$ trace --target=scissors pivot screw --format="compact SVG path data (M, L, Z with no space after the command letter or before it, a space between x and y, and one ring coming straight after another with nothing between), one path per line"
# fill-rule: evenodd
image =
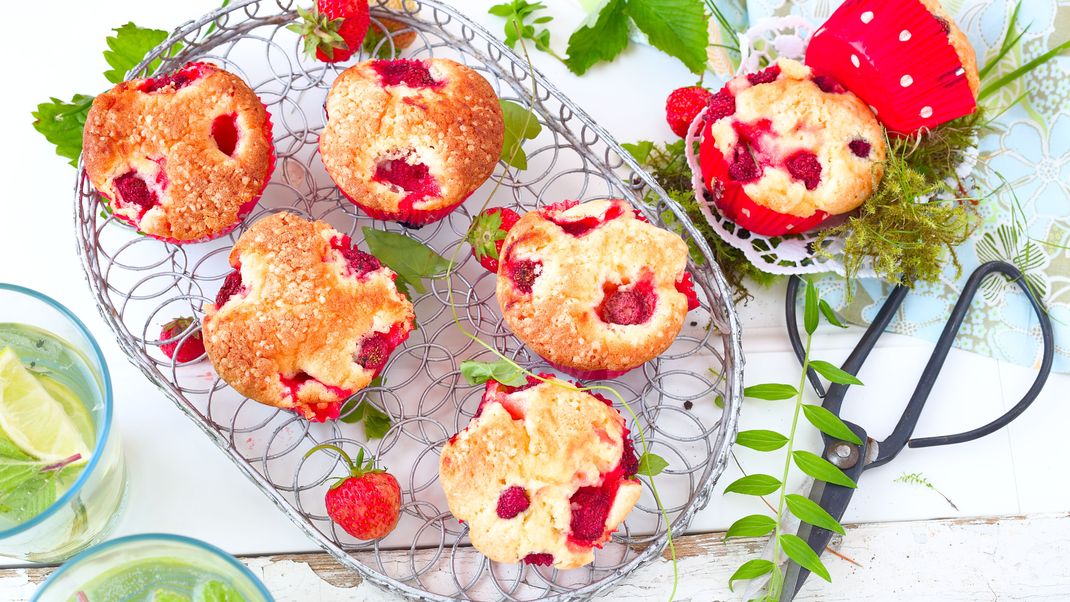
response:
M842 469L850 468L856 465L859 459L859 452L856 446L851 445L845 442L835 442L829 446L826 456L827 460L836 466Z

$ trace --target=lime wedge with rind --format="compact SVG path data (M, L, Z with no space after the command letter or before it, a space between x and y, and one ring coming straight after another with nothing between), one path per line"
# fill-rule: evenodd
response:
M64 404L56 400L31 372L25 368L15 352L10 347L0 350L0 428L13 443L28 454L43 462L60 462L79 454L78 464L86 462L91 453L75 421L67 413Z
M87 447L92 448L95 442L95 426L90 412L76 394L66 385L50 376L35 374L37 379L48 393L58 402L62 405L67 416L71 418Z

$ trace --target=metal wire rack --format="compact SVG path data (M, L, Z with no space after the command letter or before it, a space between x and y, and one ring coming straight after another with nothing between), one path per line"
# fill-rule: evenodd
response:
M699 260L690 265L703 305L689 315L689 324L667 353L611 383L635 411L652 451L670 462L656 482L674 533L683 533L696 511L705 506L725 465L737 423L742 387L740 336L728 286L711 258L710 248L682 211L610 136L523 60L455 9L436 0L383 0L372 8L372 27L388 33L368 56L447 57L466 64L484 75L502 98L532 107L542 126L541 135L524 143L529 168L521 171L500 163L493 178L448 218L417 231L370 219L343 198L325 173L317 151L325 94L344 65L328 65L303 57L297 36L284 27L295 18L296 1L246 0L215 11L182 26L128 75L136 77L172 70L191 60L210 60L241 76L253 87L272 113L278 164L264 197L245 225L270 212L291 211L328 222L362 244L361 226L404 232L459 260L447 277L430 281L428 292L414 299L418 327L383 370L384 385L364 390L351 399L342 421L319 425L241 397L216 376L207 361L177 366L161 350L162 344L183 343L199 329L198 323L168 341L159 339L160 326L179 314L200 318L228 272L227 253L245 227L212 242L179 246L142 236L102 210L101 198L80 168L75 190L78 243L88 280L102 314L131 362L183 410L289 518L330 554L376 584L409 597L428 600L580 600L602 591L663 551L668 531L648 486L635 510L590 566L572 571L490 562L467 544L466 527L451 517L437 481L440 447L473 416L483 391L461 378L458 366L463 359L490 359L490 353L460 334L448 301L448 290L462 326L531 370L552 371L513 337L502 321L494 295L494 278L472 259L464 237L471 218L499 182L491 203L525 211L564 199L625 198L652 222L681 232ZM326 515L322 494L342 466L327 453L303 459L304 451L323 441L375 454L403 485L403 508L398 528L381 541L358 541L335 527ZM360 424L343 421L369 403L391 416L392 425L383 439L368 440Z

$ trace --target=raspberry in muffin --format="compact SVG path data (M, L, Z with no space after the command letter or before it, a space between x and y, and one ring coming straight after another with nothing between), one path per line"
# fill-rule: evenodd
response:
M641 484L634 478L639 466L623 417L605 401L590 393L564 387L551 378L545 382L531 378L526 386L514 388L489 380L480 408L470 424L447 443L440 456L440 478L452 515L467 524L472 545L493 561L550 565L562 569L578 568L593 561L593 548L604 545L641 496Z
M702 134L699 157L704 182L721 211L731 220L750 231L763 235L780 235L811 230L830 217L852 211L873 194L883 174L886 145L884 131L865 103L831 78L794 61L782 59L765 70L732 78L710 101Z
M241 78L209 63L192 63L167 76L126 81L96 97L86 119L83 136L83 163L88 177L107 202L114 215L152 237L175 243L199 242L228 233L252 210L270 179L275 160L270 117L262 102Z
M326 104L328 120L320 139L320 151L325 168L344 195L373 218L400 222L414 228L442 219L458 206L490 176L503 146L504 124L499 102L488 81L469 68L448 59L367 60L344 71L332 85Z
M287 212L260 219L242 234L229 256L235 270L227 277L213 305L208 305L202 335L207 354L218 374L238 392L260 403L291 410L310 420L321 421L338 418L342 401L369 384L385 365L392 351L406 339L415 321L412 304L395 288L395 273L380 264L376 258L352 246L349 238L322 222L308 220Z
M894 2L871 0L848 0L814 33L807 47L806 64L835 78L873 107L879 120L893 133L908 134L923 128L931 128L975 111L980 82L975 52L965 35L945 11L938 0L901 0Z
M681 237L645 222L625 200L607 200L582 203L567 201L525 214L508 232L500 256L496 294L506 323L518 338L555 367L584 381L618 376L657 356L669 347L681 329L688 310L697 306L689 275L685 271L688 249Z

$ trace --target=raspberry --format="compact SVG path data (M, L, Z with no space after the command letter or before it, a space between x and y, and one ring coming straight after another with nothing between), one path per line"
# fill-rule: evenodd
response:
M779 76L781 72L779 65L774 65L761 71L747 75L748 80L753 87L761 84L770 83L776 80Z
M656 303L656 295L650 285L642 283L631 289L627 290L617 289L606 296L601 308L600 317L607 323L623 325L633 325L645 323L652 316Z
M211 134L220 151L229 156L233 156L239 136L235 112L230 114L220 115L215 118L212 123Z
M834 79L825 75L817 75L812 78L812 80L823 92L833 94L842 94L846 92L846 89Z
M378 162L373 178L374 181L388 183L409 193L406 197L406 201L415 202L425 198L439 196L440 190L436 179L430 175L428 166L422 162L410 163L403 157Z
M393 60L376 60L371 64L379 75L384 86L397 86L402 85L412 88L438 87L444 83L433 79L426 64L422 61L409 59L397 59Z
M139 208L138 215L139 219L149 210L160 203L155 192L148 189L147 184L136 171L130 171L117 178L113 182L121 197L118 201L123 205L134 205Z
M529 565L542 566L549 566L553 564L554 559L552 554L546 553L534 553L526 555L523 562Z
M161 90L170 86L175 90L184 88L203 76L205 71L215 67L204 63L191 63L172 74L160 77L148 79L140 86L140 91L147 93L152 93Z
M332 240L331 244L343 257L346 261L349 274L358 278L381 268L382 266L378 259L372 255L364 252L355 247L351 246L351 241L348 236L343 235Z
M822 168L817 156L812 152L804 150L800 150L788 157L785 161L785 166L790 175L795 179L803 181L808 190L814 190L820 184Z
M729 177L736 181L745 183L756 180L761 177L761 172L752 155L749 148L746 144L740 144L735 147L733 159L728 169Z
M639 461L635 451L634 444L627 431L625 430L623 442L623 451L620 463L625 477L631 477L637 474L639 466Z
M509 276L516 288L523 293L530 294L534 283L537 278L541 273L542 266L541 262L526 260L520 260L514 262L509 265L508 270Z
M706 106L712 95L708 90L699 86L678 88L669 95L666 101L666 119L673 132L680 137L686 137L690 125L701 110Z
M547 219L560 227L567 233L575 237L583 236L603 224L620 217L624 214L624 209L618 204L612 205L601 218L594 216L589 216L573 220L561 220L555 214L559 211L563 211L574 205L565 204L563 209L557 209L558 205L553 205L544 209L543 213Z
M242 294L245 292L240 271L236 269L227 276L222 286L218 292L215 302L217 309L221 309L227 302L230 298L236 294Z
M734 114L736 110L735 97L725 87L710 98L705 118L708 123L713 122Z
M571 537L577 541L591 543L601 539L605 532L605 525L612 502L611 496L600 487L582 487L570 498L571 508Z
M861 139L855 139L850 142L848 146L855 155L860 158L869 158L871 151L871 145L867 140Z
M356 354L355 361L365 368L377 371L383 367L388 359L393 348L388 333L374 332L362 341L358 353Z
M497 502L496 512L499 518L506 519L510 519L514 518L526 510L530 505L530 501L524 488L520 486L511 486L502 491Z

